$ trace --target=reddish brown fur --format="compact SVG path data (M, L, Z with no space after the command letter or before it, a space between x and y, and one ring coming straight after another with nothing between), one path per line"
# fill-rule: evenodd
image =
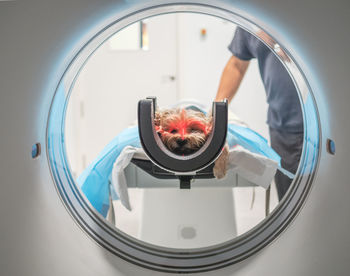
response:
M155 125L158 133L165 146L171 151L175 153L175 154L184 155L192 154L201 148L207 139L211 131L211 117L208 117L201 112L192 110L176 109L166 109L168 110L157 111L155 115ZM222 153L215 163L214 170L214 174L218 179L224 177L227 169L228 148L226 145Z
M165 146L171 151L180 155L187 155L195 152L204 144L211 130L211 120L201 112L197 111L180 109L170 109L156 112L155 123L158 132ZM182 127L187 128L182 132Z

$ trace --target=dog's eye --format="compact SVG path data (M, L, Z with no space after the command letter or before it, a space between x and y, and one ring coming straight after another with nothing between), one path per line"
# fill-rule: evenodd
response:
M178 132L176 131L178 130L174 129L169 133L176 134Z

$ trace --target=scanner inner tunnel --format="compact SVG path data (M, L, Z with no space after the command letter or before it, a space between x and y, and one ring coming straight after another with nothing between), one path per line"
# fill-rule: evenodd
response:
M135 15L112 30L102 32L84 48L75 66L70 67L58 88L51 110L48 131L48 149L53 173L62 196L72 208L80 224L88 226L87 231L101 227L88 219L91 213L116 231L111 237L112 251L121 252L118 244L120 239L130 245L136 242L149 253L139 252L141 260L151 258L156 247L170 253L166 260L170 262L180 249L190 252L206 249L217 251L221 245L232 246L232 257L236 254L235 243L250 236L254 240L253 244L261 244L260 227L266 221L273 221L263 230L272 233L281 227L276 218L289 218L307 191L317 163L319 135L317 112L312 95L302 73L283 47L266 34L238 17L220 12L216 13L214 8L192 7L192 13L187 7L185 12L146 12L147 16ZM293 83L303 122L302 154L300 163L288 177L294 178L292 185L279 201L273 176L269 185L271 189L267 195L265 187L261 187L261 177L249 180L233 170L229 170L225 179L195 179L190 190L180 190L178 179L156 178L131 162L125 169L126 185L116 187L111 184L113 172L103 175L106 185L84 186L87 173L97 163L112 169L117 158L98 159L117 145L127 145L140 148L139 139L134 139L135 129L131 127L135 123L138 100L151 95L158 98L160 107L194 106L206 112L218 89L223 68L233 54L227 49L238 26L231 21L240 22L240 28L246 29L274 55ZM231 117L236 122L240 121L269 144L271 130L265 122L269 107L266 103L266 86L262 81L260 64L252 59L237 94L230 104ZM109 232L102 229L89 233L103 245ZM259 162L253 165L245 164L255 176L264 171ZM292 136L286 135L283 140L293 140ZM230 134L241 133L235 129ZM97 180L93 179L89 183L96 184ZM237 146L249 147L249 143ZM96 178L102 178L99 170ZM252 249L247 243L247 252ZM64 145L59 137L64 137ZM263 243L272 240L268 237ZM114 239L113 235L118 235L118 239Z
M186 248L204 247L228 241L257 225L271 211L278 205L275 181L270 177L272 189L267 191L260 184L246 179L240 172L230 170L224 180L208 179L196 179L190 191L178 190L177 179L157 179L131 163L126 169L126 185L128 189L129 198L125 199L120 195L125 187L118 187L112 182L119 177L108 176L109 185L98 182L88 183L84 174L100 157L113 139L129 139L124 135L131 135L130 139L122 144L139 147L138 141L133 141L132 134L124 131L136 121L137 101L146 96L158 96L159 108L178 106L182 100L195 99L186 106L195 106L204 112L208 112L220 83L220 77L225 65L233 53L227 49L235 33L237 26L231 22L208 15L192 13L173 13L149 18L136 22L113 35L91 56L78 77L72 90L66 118L67 153L73 171L83 192L102 215L109 219L118 228L127 234L147 242L167 247ZM232 117L238 114L241 120L268 140L270 135L266 121L268 107L266 103L265 88L260 76L257 61L252 60L248 71L231 106ZM192 229L195 234L191 239L182 237L182 229ZM251 171L256 171L262 164L253 161ZM272 51L262 43L256 50L263 51ZM107 170L116 161L112 159L102 171ZM98 186L104 185L103 191L97 192ZM296 88L294 97L299 101Z

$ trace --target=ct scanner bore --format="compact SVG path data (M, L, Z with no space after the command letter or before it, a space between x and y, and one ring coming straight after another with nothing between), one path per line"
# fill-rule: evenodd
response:
M62 78L56 92L51 109L47 135L48 142L47 147L52 172L58 189L63 200L83 229L100 244L115 254L133 263L156 270L170 272L201 272L216 269L239 261L259 250L273 240L287 225L297 212L306 196L311 184L317 166L319 145L319 127L317 110L311 90L301 71L290 55L288 59L281 60L289 71L298 90L303 112L305 133L303 155L295 178L293 187L277 209L266 219L251 231L234 240L206 248L178 250L143 243L112 229L107 222L103 221L76 186L70 170L64 143L65 139L64 129L65 115L69 98L72 88L80 70L89 57L108 37L131 23L155 15L181 11L192 12L197 12L214 15L231 21L240 25L254 34L258 33L260 28L237 14L211 6L182 4L183 5L161 5L148 8L119 19L105 27L92 38L80 51L74 59Z
M346 63L340 55L347 61L346 38L331 31L349 23L346 11L347 3L340 3L339 8L327 3L316 3L324 8L337 11L333 17L339 19L325 24L322 11L313 9L312 0L298 13L298 6L281 7L281 2L268 1L263 8L258 2L250 5L220 1L213 8L208 1L166 2L173 5L162 5L158 2L112 3L101 1L87 9L82 1L80 6L49 4L43 2L34 7L29 3L19 3L1 2L0 30L6 46L26 42L24 48L1 47L4 64L9 64L8 70L1 74L2 91L1 98L1 124L6 131L2 141L1 173L2 177L1 195L2 241L0 262L4 275L92 275L99 273L106 275L154 275L150 271L130 263L166 272L199 272L226 267L206 274L212 275L279 275L282 270L284 275L343 275L348 269L348 220L344 219L349 212L346 162L348 154L347 140L349 136L349 129L346 122L348 95L341 92L347 89ZM96 12L96 27L101 31L107 25L98 18L111 8L116 14L109 23L117 21L115 31L143 16L151 16L152 12L159 13L186 10L213 14L241 24L249 23L235 17L238 9L261 20L260 24L278 38L283 38L268 20L269 16L277 22L283 22L281 29L289 31L309 58L303 62L301 49L291 50L291 40L281 43L305 72L294 79L296 83L305 82L304 73L308 78L306 98L300 97L304 104L304 117L307 124L306 144L296 183L287 198L270 218L254 230L239 240L200 252L172 252L135 243L112 230L90 207L76 188L70 176L64 153L62 127L68 90L80 66L103 39L102 33L94 32L82 38L83 43L69 44L71 38L86 26L79 25L92 11ZM293 14L306 21L311 13L314 22L333 39L325 39L322 32L314 32L310 25L300 29L303 20L296 20ZM337 142L337 152L334 156L328 155L324 143L328 137ZM60 51L52 56L45 52L48 48L53 49L59 38L62 46L72 50L65 54ZM46 140L44 127L53 95L58 79L67 68L64 77L59 84L51 107ZM35 159L27 154L32 145L40 142L42 155ZM330 57L325 50L336 38L343 42L336 45L338 55ZM64 204L59 201L51 179L45 153L49 156L51 168L59 194ZM23 29L15 21L29 23ZM50 18L45 17L53 8L55 12ZM291 64L287 68L292 71L299 68ZM31 26L38 31L29 36ZM69 213L82 229L77 228ZM64 23L74 26L70 31ZM261 249L274 239L275 243ZM15 74L20 81L13 81ZM117 20L125 16L125 22ZM128 260L124 263L118 256ZM314 185L310 194L311 181ZM49 78L49 84L42 83ZM303 204L303 210L296 216ZM86 238L85 231L92 239ZM96 35L96 40L88 40ZM252 256L259 249L259 254ZM239 264L229 265L244 260Z

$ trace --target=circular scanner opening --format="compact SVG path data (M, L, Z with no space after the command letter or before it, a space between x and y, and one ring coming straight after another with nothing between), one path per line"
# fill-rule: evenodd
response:
M317 112L311 91L302 73L286 49L260 28L236 14L229 11L204 5L165 5L146 9L117 20L100 32L84 46L65 73L58 87L52 104L48 126L48 150L52 173L63 200L82 228L100 244L117 255L131 262L153 269L172 272L197 272L210 270L237 262L252 254L273 240L296 214L304 199L311 184L318 158L319 130ZM211 102L215 99L224 67L232 56L232 40L237 28L247 33L255 43L261 43L257 49L272 56L266 66L276 62L288 77L294 92L286 96L297 103L294 117L300 116L303 128L279 138L266 122L267 114L271 115L269 93L266 97L266 82L256 59L252 59L237 94L230 104L230 116L237 116L254 131L266 139L268 145L274 144L273 139L281 139L300 145L300 159L293 169L287 168L291 174L285 173L286 166L282 159L280 174L291 176L290 187L278 195L276 182L272 176L266 178L269 183L262 188L262 177L253 180L238 170L230 170L224 180L208 179L198 179L194 181L190 190L180 190L177 179L167 180L154 178L130 163L125 170L127 188L116 184L113 180L113 165L120 154L107 155L125 141L137 147L137 143L125 129L131 130L137 117L137 102L148 96L157 96L159 108L169 108L192 105L209 112ZM257 162L249 169L257 171Z

